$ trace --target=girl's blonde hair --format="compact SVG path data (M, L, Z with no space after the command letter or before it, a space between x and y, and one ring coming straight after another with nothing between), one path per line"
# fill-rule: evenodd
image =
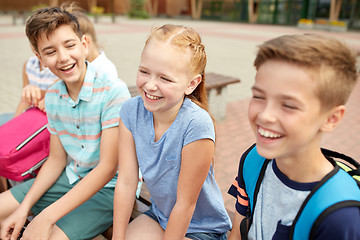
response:
M202 43L200 35L192 28L179 25L166 24L160 27L153 28L145 44L145 46L152 40L154 39L162 41L167 41L181 49L189 49L191 52L191 57L189 62L189 66L190 70L193 75L199 74L202 76L202 80L195 90L191 94L186 96L193 101L198 105L207 111L208 111L207 94L205 84L205 70L207 59L204 45Z

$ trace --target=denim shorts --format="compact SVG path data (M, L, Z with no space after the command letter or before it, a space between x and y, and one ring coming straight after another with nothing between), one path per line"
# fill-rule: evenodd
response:
M67 236L70 240L85 239L91 239L103 232L111 226L113 222L113 206L114 188L102 188L100 191L87 201L72 211L56 222L56 224ZM40 213L44 209L60 198L76 185L70 185L67 177L65 171L63 172L57 181L39 200L30 210L36 215ZM31 179L10 189L11 193L20 204L33 183L34 179Z
M227 238L227 233L210 233L198 232L196 233L188 233L184 236L187 238L195 240L226 240ZM150 206L149 210L143 213L146 215L151 218L155 221L158 222L158 220L152 209L152 206Z

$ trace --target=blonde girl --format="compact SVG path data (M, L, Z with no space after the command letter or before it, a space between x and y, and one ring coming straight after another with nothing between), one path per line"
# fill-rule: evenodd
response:
M175 25L165 25L153 29L144 47L137 76L137 85L139 96L128 100L122 107L120 114L119 141L119 175L116 186L114 204L114 228L113 239L167 239L171 240L184 239L226 239L226 233L231 227L231 223L226 211L220 191L214 178L212 167L212 161L214 153L215 131L212 119L207 111L207 104L205 82L206 53L198 33L191 28ZM135 193L138 180L137 175L139 167L151 196L152 205L149 211L135 219L128 225L133 206Z

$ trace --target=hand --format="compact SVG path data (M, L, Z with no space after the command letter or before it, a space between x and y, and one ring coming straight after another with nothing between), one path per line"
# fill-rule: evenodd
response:
M0 239L5 240L16 240L26 221L28 211L24 211L23 209L19 208L13 212L10 216L3 221L0 228L1 230L0 235Z
M37 106L41 111L46 112L45 109L45 98L44 98L40 100L38 106Z
M27 103L36 107L38 107L39 103L39 102L42 98L41 90L39 87L29 84L23 88L22 95L22 101Z
M45 216L40 213L40 214L35 217L28 225L23 233L23 235L20 240L46 240L50 239L50 233L53 226Z

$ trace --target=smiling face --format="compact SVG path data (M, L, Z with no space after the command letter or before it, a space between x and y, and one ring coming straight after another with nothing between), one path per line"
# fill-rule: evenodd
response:
M144 102L145 108L150 111L155 113L162 112L173 113L176 115L183 101L185 94L190 94L199 82L194 78L189 68L190 52L183 49L181 50L170 43L157 40L152 40L148 42L143 51L139 68L137 75L137 84L138 90Z
M47 37L45 33L40 36L37 44L39 53L36 54L44 66L48 67L51 71L68 85L81 85L84 79L86 71L85 56L87 49L87 44L84 37L80 40L70 25L62 25L56 29Z
M249 105L249 120L256 137L257 148L260 155L270 159L275 158L279 159L284 158L299 158L304 157L304 153L318 150L320 142L321 130L327 115L322 111L320 102L315 93L316 84L306 69L283 61L269 60L260 66L257 72L254 85L252 89L253 95Z

